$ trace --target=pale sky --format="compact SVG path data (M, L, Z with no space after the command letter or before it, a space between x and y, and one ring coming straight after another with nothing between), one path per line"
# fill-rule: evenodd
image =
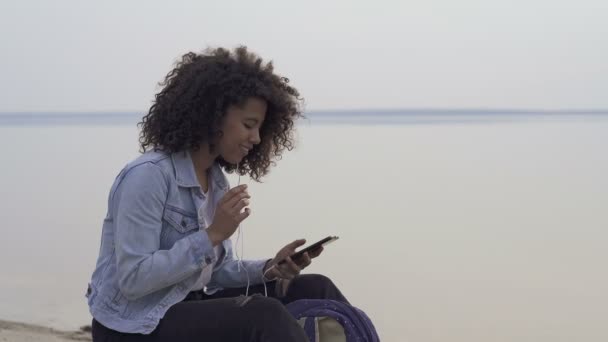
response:
M290 79L304 96L307 110L366 108L488 108L565 109L608 109L608 0L517 0L315 1L262 0L252 1L168 1L0 0L0 75L0 111L76 111L147 110L161 80L179 56L189 51L199 51L208 46L233 47L242 44L275 63L277 71Z

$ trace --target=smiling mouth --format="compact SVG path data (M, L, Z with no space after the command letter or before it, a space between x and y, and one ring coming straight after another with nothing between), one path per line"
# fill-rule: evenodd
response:
M250 149L241 145L240 147L243 153L248 154L250 150L248 150Z

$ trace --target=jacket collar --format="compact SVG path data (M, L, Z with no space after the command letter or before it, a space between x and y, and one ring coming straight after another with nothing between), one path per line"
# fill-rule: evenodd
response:
M173 163L177 184L182 187L200 187L191 157L189 152L186 151L182 152L176 152L171 154L171 156ZM221 168L217 162L214 162L209 170L210 172L211 178L215 185L226 190L229 186Z

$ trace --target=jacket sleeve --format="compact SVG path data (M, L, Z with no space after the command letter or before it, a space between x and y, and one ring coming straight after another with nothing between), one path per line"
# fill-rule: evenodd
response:
M133 168L124 175L116 189L113 197L115 236L115 248L116 252L118 285L125 298L133 300L161 289L178 283L216 260L212 245L205 231L198 231L179 240L168 250L160 250L160 239L163 215L168 192L168 181L161 169L153 163L144 163Z
M266 263L270 259L258 260L242 260L242 263L239 267L239 261L234 259L231 240L227 240L225 244L226 255L220 266L215 270L209 284L206 286L214 288L216 287L225 288L243 287L247 285L248 277L251 285L258 284L262 282L263 269Z

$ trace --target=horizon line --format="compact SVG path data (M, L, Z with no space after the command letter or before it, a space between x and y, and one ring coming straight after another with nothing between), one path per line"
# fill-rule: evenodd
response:
M375 112L379 114L416 113L458 113L462 114L469 113L534 114L608 114L608 108L567 109L544 109L512 108L454 107L455 108L425 107L379 108L362 108L352 109L327 109L303 110L302 114L362 114ZM0 115L15 114L132 114L139 113L143 114L148 111L130 110L69 110L65 111L59 110L22 110L18 111L0 111Z

